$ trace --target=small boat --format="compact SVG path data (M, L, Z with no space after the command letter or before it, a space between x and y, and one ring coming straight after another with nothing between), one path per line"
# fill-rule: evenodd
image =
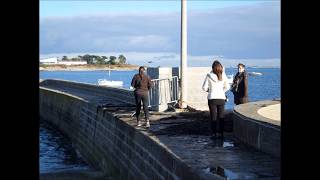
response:
M227 82L231 85L233 82L233 75L227 75Z
M98 79L98 85L101 86L111 86L122 87L123 85L123 81L110 81L106 79Z
M123 85L123 81L114 81L110 80L112 81L105 79L98 79L98 85L101 86L107 86L122 87ZM109 73L109 79L110 77L110 68L109 66L108 75Z
M253 76L258 76L262 75L262 73L258 72L248 72L248 75Z

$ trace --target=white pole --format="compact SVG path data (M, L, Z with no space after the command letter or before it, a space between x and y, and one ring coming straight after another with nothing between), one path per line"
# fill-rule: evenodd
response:
M181 56L180 69L181 69L180 73L181 81L181 91L180 104L180 108L186 108L187 106L187 0L181 0Z

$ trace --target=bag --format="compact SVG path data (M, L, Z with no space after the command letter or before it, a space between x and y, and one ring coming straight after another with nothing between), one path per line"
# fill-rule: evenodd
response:
M238 87L240 79L239 76L235 75L237 76L235 77L230 89L230 90L233 94L238 93Z
M235 94L236 93L238 92L238 87L236 83L233 83L231 86L230 91Z

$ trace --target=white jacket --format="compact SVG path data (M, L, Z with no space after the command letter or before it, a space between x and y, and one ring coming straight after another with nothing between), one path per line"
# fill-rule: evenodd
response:
M228 82L227 81L227 77L225 73L222 73L222 81L219 81L217 75L215 74L212 71L206 75L202 88L204 91L208 92L208 94L207 98L210 99L226 99L226 97L225 92L229 90L230 86Z

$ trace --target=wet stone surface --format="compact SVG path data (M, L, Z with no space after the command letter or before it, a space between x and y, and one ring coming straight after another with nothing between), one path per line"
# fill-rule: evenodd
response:
M280 179L281 174L280 169L280 159L271 156L253 149L241 143L234 137L232 132L224 133L224 139L210 137L209 120L194 115L189 117L177 114L172 117L160 118L151 122L151 128L147 131L151 136L155 136L157 140L163 144L174 153L177 155L190 166L197 170L206 174L206 173L217 174L223 177L228 177L228 179L263 179L267 178L276 179ZM220 172L222 168L224 173ZM217 171L218 167L220 171Z

